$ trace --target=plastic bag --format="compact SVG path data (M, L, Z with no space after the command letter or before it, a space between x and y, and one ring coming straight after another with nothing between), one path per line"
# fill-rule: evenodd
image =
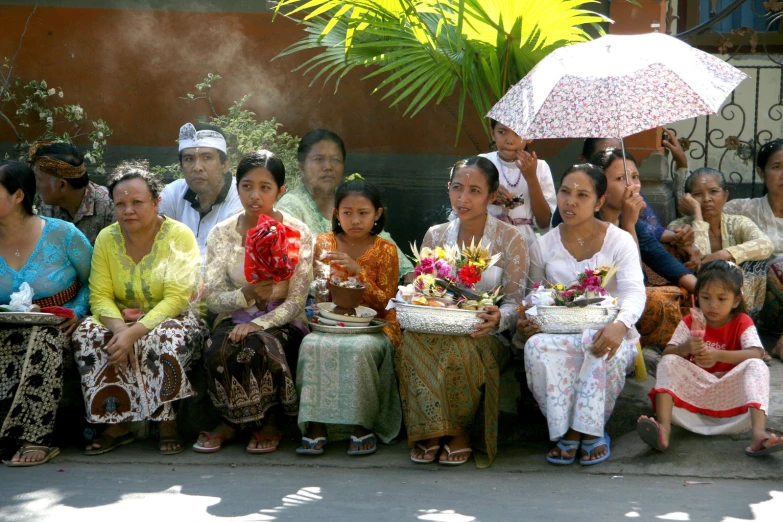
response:
M27 282L23 282L17 292L11 294L10 299L10 303L6 307L6 308L15 312L28 312L33 305L32 302L34 291Z
M691 308L691 315L692 319L691 330L691 335L700 337L704 338L706 331L706 319L702 311L698 308Z

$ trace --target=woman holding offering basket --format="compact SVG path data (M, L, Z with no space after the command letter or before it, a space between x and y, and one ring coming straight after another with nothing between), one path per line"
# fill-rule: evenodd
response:
M475 286L476 292L488 292L498 287L503 297L499 306L490 306L477 316L483 321L469 337L405 332L395 358L412 461L420 463L438 462L451 465L465 464L471 453L471 432L483 439L487 455L477 456L477 467L488 467L497 453L498 397L500 373L510 357L508 342L501 334L514 328L517 317L516 308L522 300L528 265L527 245L522 235L516 228L489 215L486 208L496 200L499 183L498 170L488 159L475 156L455 163L448 186L450 202L458 219L430 228L423 241L423 248L461 248L475 243L489 255L499 255L497 263L485 270ZM483 411L483 426L475 421L479 411Z

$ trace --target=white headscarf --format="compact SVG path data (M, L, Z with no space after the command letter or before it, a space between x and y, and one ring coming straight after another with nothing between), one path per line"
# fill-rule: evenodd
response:
M179 135L179 152L187 148L207 147L216 149L227 154L227 147L225 139L219 132L212 130L203 130L197 131L191 123L187 123L181 127Z

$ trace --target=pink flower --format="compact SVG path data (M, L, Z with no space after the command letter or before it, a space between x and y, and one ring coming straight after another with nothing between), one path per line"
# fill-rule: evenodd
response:
M344 327L346 326L344 322L338 322L336 326L340 327Z
M448 263L443 261L439 261L434 265L437 270L437 277L444 278L450 274L451 268Z

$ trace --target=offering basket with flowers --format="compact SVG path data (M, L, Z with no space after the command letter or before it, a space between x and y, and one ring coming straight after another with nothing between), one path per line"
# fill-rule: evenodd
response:
M618 270L617 266L609 267L604 266L586 270L578 276L575 281L567 285L559 283L540 282L533 285L534 291L526 297L526 303L533 306L525 311L526 315L532 319L544 333L580 333L588 329L599 329L615 320L618 314L617 299L607 294L606 287Z
M415 244L411 245L414 256L416 278L412 284L400 287L397 297L391 301L396 310L398 321L403 329L423 333L454 335L470 335L483 320L477 316L488 307L496 305L502 298L499 288L481 294L476 288L484 271L493 266L499 259L499 254L491 256L488 250L472 242L469 247L442 247L417 249Z

